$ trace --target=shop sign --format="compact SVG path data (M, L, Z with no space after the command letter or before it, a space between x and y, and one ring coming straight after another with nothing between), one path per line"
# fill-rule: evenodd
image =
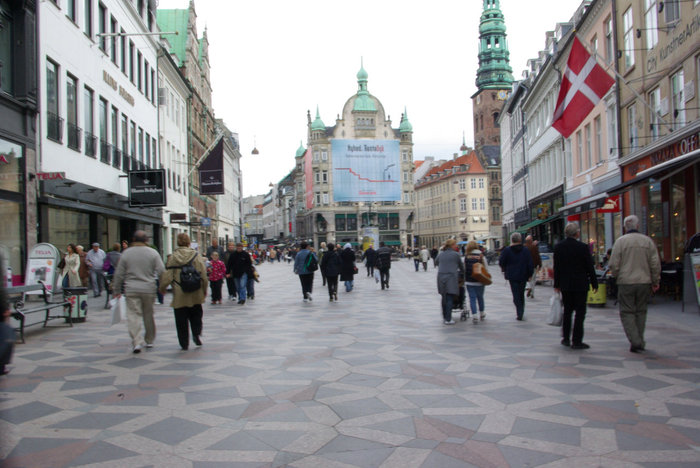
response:
M625 171L628 180L634 177L640 172L680 156L696 150L700 147L700 132L690 135L644 157L626 166Z
M537 219L547 219L549 216L549 204L540 204L536 206Z
M604 203L601 208L597 209L597 213L616 213L620 211L620 195L614 195L616 196L606 198Z
M63 180L67 177L65 177L65 172L37 172L36 175L37 179L41 181L52 180Z
M177 223L186 222L187 217L187 213L170 213L170 223Z
M151 207L166 206L165 173L165 169L130 171L128 175L129 186L128 190L129 202L129 207Z
M118 92L121 97L125 100L132 106L134 106L135 101L133 96L122 86L118 84L116 80L105 70L103 70L103 81L109 85L113 89Z

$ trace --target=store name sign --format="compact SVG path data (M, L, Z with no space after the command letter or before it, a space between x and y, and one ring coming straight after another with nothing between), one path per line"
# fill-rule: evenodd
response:
M65 172L37 172L36 175L37 179L40 180L46 181L47 180L63 180L67 177L65 177Z
M132 95L128 93L124 87L118 84L116 80L103 69L103 81L105 82L116 91L118 91L119 95L123 98L132 106L134 106L135 101Z
M644 159L631 164L627 168L628 174L633 177L639 172L696 150L700 148L700 131L680 140L653 153Z

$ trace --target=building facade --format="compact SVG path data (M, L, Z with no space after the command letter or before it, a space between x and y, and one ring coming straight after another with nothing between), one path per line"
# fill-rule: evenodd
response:
M242 198L242 210L243 232L244 232L243 241L247 245L252 245L261 243L264 236L264 231L263 227L262 214L264 195L257 195Z
M40 110L38 138L40 149L36 172L49 175L39 182L38 213L38 241L51 243L63 250L69 242L88 246L95 240L107 248L123 239L129 239L136 229L144 229L157 247L161 246L162 215L159 208L129 208L126 173L135 169L160 168L161 163L158 145L158 110L156 73L158 48L155 23L155 4L151 2L106 0L102 2L55 0L38 3Z
M646 233L656 242L662 262L682 262L685 241L700 230L700 161L700 82L697 77L700 66L700 5L698 1L645 1L617 0L614 26L620 53L616 61L618 74L620 125L620 150L621 184L608 190L608 196L620 195L623 208L623 216L636 213L641 221L640 231Z
M415 187L417 219L415 230L417 240L416 245L425 245L429 248L440 247L448 238L455 238L461 241L476 240L485 242L490 235L488 196L488 175L474 151L466 152L462 155L433 168L417 182Z
M362 67L357 75L359 91L347 100L334 126L326 127L317 108L315 120L311 121L311 113L307 114L308 134L308 146L296 159L296 177L297 237L311 241L316 247L322 242L348 243L359 246L367 228L377 230L380 241L396 246L412 246L415 211L413 180L413 130L405 111L398 128L394 128L380 101L369 93L367 86L368 74ZM385 168L370 176L338 163L352 160L343 154L355 151L375 151L375 156L388 163ZM364 188L350 196L345 188L358 180L364 182ZM384 189L392 191L392 197L383 197Z
M223 134L224 145L223 151L224 187L225 193L216 197L217 214L216 218L217 234L220 245L226 245L229 241L240 242L242 238L241 204L242 200L242 175L240 165L241 155L238 134L230 131L221 119L217 119L219 133Z

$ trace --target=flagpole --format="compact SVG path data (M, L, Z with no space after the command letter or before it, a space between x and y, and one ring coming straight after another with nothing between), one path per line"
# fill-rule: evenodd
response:
M657 116L662 123L672 129L672 124L668 123L638 92L630 85L626 82L623 76L619 74L613 65L615 63L606 64L602 57L598 55L597 51L590 48L588 43L581 39L581 37L576 34L576 36L584 47L591 55L595 57L597 63L600 65L599 57L604 64L603 68L607 71L608 67L623 85L624 84L652 113L657 115Z
M191 176L192 172L200 165L203 160L213 149L219 141L224 136L224 132L219 132L216 136L213 143L209 146L198 160L193 164L192 168L188 171L187 177Z

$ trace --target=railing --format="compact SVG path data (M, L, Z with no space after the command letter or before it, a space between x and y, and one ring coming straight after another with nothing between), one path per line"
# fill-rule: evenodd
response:
M111 154L111 146L106 140L100 139L100 161L107 164L110 164Z
M97 137L92 134L88 132L85 132L85 155L90 157L95 158L96 152L97 141Z
M118 148L117 146L113 146L112 149L112 166L118 169L121 167L121 152Z
M67 125L67 145L68 147L77 151L80 151L81 143L82 129L76 125L69 122Z
M63 119L57 115L47 111L47 138L62 144L63 126Z

